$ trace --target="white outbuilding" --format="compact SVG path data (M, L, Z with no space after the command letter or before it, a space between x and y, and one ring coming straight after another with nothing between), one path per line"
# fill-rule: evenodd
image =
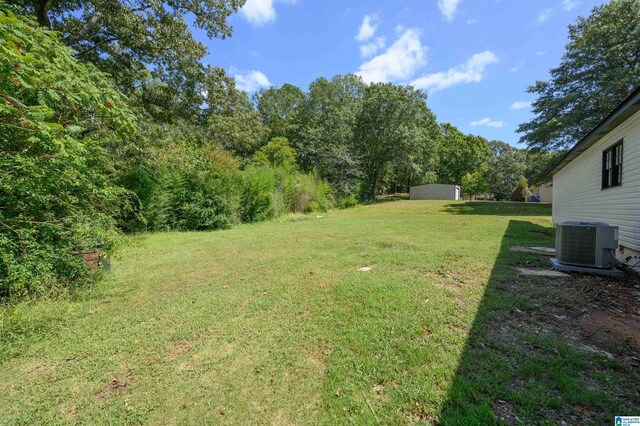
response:
M440 184L426 184L410 187L410 200L460 200L461 194L460 185Z
M617 258L622 260L629 256L640 256L640 86L630 95L608 116L559 160L547 173L553 177L553 223L557 225L566 221L579 221L602 222L619 227Z

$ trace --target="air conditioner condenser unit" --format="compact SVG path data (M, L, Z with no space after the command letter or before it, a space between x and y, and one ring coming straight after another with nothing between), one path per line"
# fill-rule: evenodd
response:
M552 259L555 269L581 271L585 268L596 268L609 270L618 263L615 254L618 247L618 227L599 222L567 221L556 225L556 259Z

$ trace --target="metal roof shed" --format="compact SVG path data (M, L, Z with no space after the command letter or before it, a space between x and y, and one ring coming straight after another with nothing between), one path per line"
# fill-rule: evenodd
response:
M443 184L426 184L424 185L412 186L410 189L410 200L460 200L461 194L460 187L459 185Z

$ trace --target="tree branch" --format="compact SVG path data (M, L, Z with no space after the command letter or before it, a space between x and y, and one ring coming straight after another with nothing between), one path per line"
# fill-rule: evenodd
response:
M76 56L81 56L94 50L105 44L118 40L118 37L112 37L104 40L100 42L95 44L89 48L84 50L77 53Z

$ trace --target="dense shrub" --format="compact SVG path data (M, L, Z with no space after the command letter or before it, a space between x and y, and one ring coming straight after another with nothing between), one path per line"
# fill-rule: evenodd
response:
M99 242L110 244L118 237L113 220L122 206L124 191L109 178L114 172L106 150L115 138L126 138L134 129L134 117L126 106L126 102L106 76L94 67L76 62L73 51L61 45L55 33L0 10L0 117L0 244L0 294L18 296L55 291L82 278L86 270L78 253L92 249Z
M332 192L327 182L316 175L301 173L293 165L278 166L274 163L250 165L240 172L238 162L224 149L209 144L186 126L164 125L147 126L139 132L138 142L135 149L130 148L117 154L121 164L118 182L128 189L126 214L119 218L125 230L196 230L225 228L239 221L246 223L272 219L291 212L302 213L314 211L325 211L335 205ZM287 148L286 140L279 138L265 152L278 159L280 148Z
M317 211L325 211L334 206L334 198L330 187L326 181L312 174L305 174L291 168L260 166L262 167L250 167L242 172L242 179L241 218L243 222L253 222L278 217L287 213L305 213Z
M157 147L153 151L158 170L158 176L153 198L146 213L150 230L203 230L228 228L238 221L239 198L236 172L238 165L226 151L208 146L199 147L179 132L172 132L169 140Z
M234 183L230 175L213 171L198 172L192 171L180 171L171 176L167 189L167 194L162 206L163 214L163 222L159 224L160 228L165 228L179 230L198 230L225 229L237 222L238 201L235 192Z
M281 209L281 213L297 213L322 212L332 208L335 202L332 191L327 182L311 172L307 174L287 169L281 169L278 187L278 191L276 197L280 199Z
M318 178L312 174L307 174L297 173L292 176L289 199L289 211L295 213L323 212L333 207L334 203L332 192L326 181Z
M242 186L240 208L240 217L243 222L253 222L266 220L274 216L274 202L276 187L276 183L275 170L270 167L254 167L252 166L243 171L241 175Z
M178 125L168 125L146 124L138 133L135 145L130 143L114 154L121 170L116 180L129 191L126 213L118 218L122 227L128 231L161 230L197 230L227 228L238 221L239 186L237 172L239 164L225 149L203 143L203 136L185 122Z
M346 208L350 208L355 207L358 203L358 198L356 194L346 194L337 202L337 206L344 209Z

